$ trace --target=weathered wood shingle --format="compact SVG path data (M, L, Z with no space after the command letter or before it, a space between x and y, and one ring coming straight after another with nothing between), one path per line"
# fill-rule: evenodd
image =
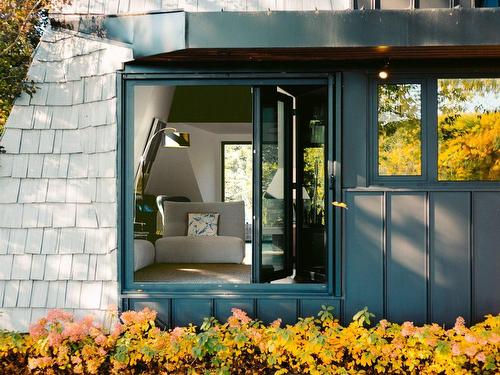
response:
M0 308L2 315L1 326L7 328L26 329L31 319L38 319L50 308L68 308L83 313L92 311L102 316L100 311L117 302L116 247L116 145L117 141L116 112L116 70L133 57L130 49L86 38L71 32L48 31L36 50L28 77L36 82L39 90L31 97L24 95L17 99L0 144L5 147L7 154L0 155L0 180L3 190L0 199ZM111 7L119 8L119 2L98 1L92 4L93 11L99 12ZM89 10L89 2L76 0L74 5L84 12Z
M25 252L28 253L35 254L39 254L41 251L42 244L43 238L43 229L39 228L31 228L27 230L27 234ZM33 257L35 258L33 259L39 259L37 258Z

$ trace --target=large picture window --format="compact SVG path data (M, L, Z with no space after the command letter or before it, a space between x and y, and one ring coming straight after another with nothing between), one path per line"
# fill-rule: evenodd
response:
M379 183L389 183L402 184L420 182L436 183L451 182L500 181L500 78L427 78L418 83L401 79L395 82L376 82L374 90L376 127L374 147L374 182Z
M323 290L328 279L326 234L330 211L326 201L333 192L326 189L328 117L328 81L322 77L314 80L290 81L283 85L267 83L236 85L217 80L216 84L184 82L130 85L132 110L128 112L132 130L127 133L127 155L133 162L127 164L129 180L133 180L134 189L127 190L133 201L132 215L128 216L128 225L134 229L128 233L133 256L126 259L130 268L128 279L136 287L159 290L171 283L182 289L191 287L216 288L250 284L315 284Z

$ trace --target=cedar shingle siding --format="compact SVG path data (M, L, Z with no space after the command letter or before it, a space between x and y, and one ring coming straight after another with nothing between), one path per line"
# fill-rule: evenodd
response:
M92 312L101 318L109 304L118 304L117 268L116 191L116 70L121 68L123 63L132 59L132 51L125 46L69 32L47 31L37 49L28 76L37 83L38 89L31 99L27 94L18 98L6 125L5 133L0 143L8 152L0 157L0 288L0 328L26 330L31 322L44 315L50 308L67 308L80 315ZM73 1L79 12L87 12L88 1ZM102 1L91 1L93 7L90 12L103 11L96 8ZM109 1L109 7L118 2Z

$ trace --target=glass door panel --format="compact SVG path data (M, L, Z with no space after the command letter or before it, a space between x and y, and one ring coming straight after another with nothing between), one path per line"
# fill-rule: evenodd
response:
M255 218L254 277L255 282L306 283L325 283L327 274L327 259L326 230L328 221L327 208L326 149L328 114L328 89L326 85L285 85L256 87L254 91L254 125L256 130L254 134L255 155L254 162L254 187L258 193L254 197L255 208L254 213Z
M296 184L297 198L294 203L297 213L296 236L297 240L296 259L296 271L295 282L326 282L326 262L327 258L326 239L326 212L325 207L327 182L325 177L326 163L326 149L325 145L327 133L327 100L328 94L326 86L305 86L296 94L296 160L297 180Z
M291 196L292 172L291 164L292 146L291 140L293 117L293 102L291 97L277 91L277 86L259 87L260 97L260 138L261 150L259 167L261 171L260 191L261 221L258 254L260 266L258 270L258 281L265 282L284 278L292 274L291 258L292 206Z

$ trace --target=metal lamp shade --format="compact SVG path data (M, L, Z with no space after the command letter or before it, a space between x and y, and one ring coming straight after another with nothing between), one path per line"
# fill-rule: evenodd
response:
M171 132L165 131L163 137L163 141L162 146L166 148L188 148L190 145L190 137L189 133L181 132Z

